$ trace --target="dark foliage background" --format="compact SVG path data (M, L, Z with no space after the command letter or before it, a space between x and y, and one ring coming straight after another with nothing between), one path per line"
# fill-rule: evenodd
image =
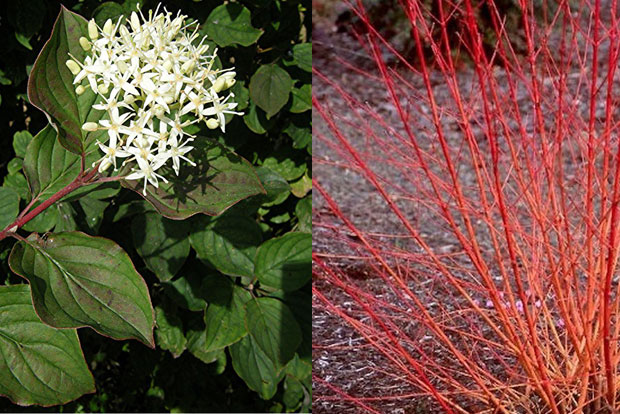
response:
M178 359L159 347L153 350L136 341L116 341L102 337L90 329L78 329L86 359L95 377L97 392L60 407L18 407L0 396L0 412L28 411L95 412L182 412L276 412L309 410L311 398L306 388L293 393L281 381L274 397L266 401L249 388L233 369L229 353L226 360L205 364L186 349ZM200 133L220 140L254 165L275 174L281 188L271 189L270 200L248 200L233 208L233 213L248 215L259 224L265 241L294 230L309 232L311 132L309 96L299 99L291 95L289 102L270 119L249 100L242 110L247 114L245 118L237 117L228 124L225 138L216 131L204 130ZM138 1L103 2L98 0L58 1L31 0L6 2L0 9L0 129L0 182L18 192L23 190L23 182L15 178L11 164L16 155L13 146L15 133L26 130L35 135L48 123L45 115L28 103L26 92L27 77L38 53L49 36L61 4L87 18L94 17L99 23L135 8ZM225 67L234 65L237 70L238 87L248 87L251 77L260 65L274 63L288 72L298 91L304 84L309 92L312 74L295 63L293 45L310 42L310 2L303 0L272 1L268 0L246 0L238 2L251 11L253 26L264 31L258 42L247 47L237 45L220 48L218 54ZM154 306L159 306L177 316L185 330L202 323L202 313L189 311L184 298L173 294L170 284L162 283L147 267L135 248L136 234L132 234L132 220L136 215L143 214L141 198L129 190L122 189L99 211L91 211L84 203L70 202L70 218L78 230L113 239L129 253L138 271L147 281ZM202 24L221 1L170 0L161 3L172 13L180 11ZM310 284L290 294L271 293L286 302L296 302L296 316L305 314L310 318ZM5 260L14 241L7 239L0 243L0 284L24 283L22 279L10 272ZM211 271L196 256L192 249L176 280L184 275ZM309 360L309 323L300 322L305 339L298 351L300 358ZM34 223L35 231L46 231L59 226L58 222ZM210 220L203 216L185 220L191 227L199 227ZM159 1L146 0L139 3L143 12L156 7ZM190 293L200 296L198 289Z

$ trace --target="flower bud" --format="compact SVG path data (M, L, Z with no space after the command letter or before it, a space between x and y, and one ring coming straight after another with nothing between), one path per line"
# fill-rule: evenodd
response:
M104 84L99 84L97 90L98 88L98 92L102 95L104 95L108 93L108 86L107 86Z
M79 38L79 43L83 50L85 51L89 51L91 48L92 47L91 44L87 38L82 36L82 37Z
M127 104L130 105L135 102L136 98L134 95L129 94L125 94L123 101Z
M214 83L212 87L213 91L217 93L221 92L222 90L226 88L227 80L225 77L221 76L214 82Z
M202 55L206 53L208 49L209 46L206 44L205 44L201 46L196 50L196 54L198 55Z
M74 61L70 59L65 62L67 64L66 65L73 75L77 75L80 71L81 70L79 65Z
M164 69L168 72L170 71L173 65L172 61L169 59L167 59L162 65Z
M116 64L117 67L121 73L125 73L128 68L127 64L123 61L118 61Z
M99 166L98 171L101 173L108 169L112 164L111 160L108 158L104 158L101 162Z
M98 130L98 124L94 122L86 122L86 123L82 125L82 129L86 131L93 132Z
M111 19L107 19L107 20L104 25L103 30L104 34L109 35L107 36L111 35L114 27Z
M130 18L130 24L132 28L133 31L135 32L139 31L140 27L140 21L136 12L132 12Z
M217 119L211 118L206 121L206 124L209 129L215 129L219 127L219 122Z
M91 19L88 24L88 33L91 40L96 40L98 37L98 29L94 20L95 19Z
M125 38L129 38L130 36L130 34L126 26L122 25L119 28L119 32L122 37Z
M162 118L165 113L164 109L161 105L157 105L154 109L154 112L157 117Z
M174 38L178 33L182 25L183 21L184 20L180 17L176 17L172 22L170 26L170 38Z
M236 81L236 79L232 78L228 78L226 82L226 88L230 88L235 85Z
M183 73L187 73L191 71L193 68L195 63L193 59L190 59L182 65L181 70Z
M76 94L79 95L83 94L85 92L86 88L84 86L80 85L78 85L75 90Z

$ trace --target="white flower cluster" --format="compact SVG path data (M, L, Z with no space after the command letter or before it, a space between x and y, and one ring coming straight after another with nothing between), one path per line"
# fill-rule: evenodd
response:
M156 171L169 161L178 176L181 160L195 166L185 155L194 148L189 145L195 137L185 132L184 127L203 120L210 129L220 128L225 133L225 114L242 114L233 110L236 106L233 93L222 94L235 83L235 69L213 70L217 49L208 54L208 47L205 43L206 36L200 39L196 27L191 33L183 15L172 18L170 12L158 13L156 9L154 14L151 10L147 19L140 13L141 19L134 11L124 24L107 20L101 30L92 19L88 24L89 39L81 37L78 42L88 54L82 63L73 56L65 63L75 77L76 92L79 96L89 87L101 96L101 102L92 107L107 112L108 116L96 123L87 121L82 127L85 131L108 130L108 143L98 142L99 147L105 153L99 165L99 171L103 172L111 166L117 169L117 158L125 158L124 163L136 161L132 171L125 179L132 180L144 179L144 195L147 182L158 188L158 180L168 181Z

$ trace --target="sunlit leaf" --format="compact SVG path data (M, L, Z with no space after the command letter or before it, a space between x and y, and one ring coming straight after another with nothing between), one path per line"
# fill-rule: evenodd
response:
M267 356L270 360L277 364L282 365L289 361L293 356L302 339L300 327L294 317L287 305L277 299L266 297L260 297L249 301L246 305L246 325L251 336L256 343Z
M28 131L24 130L16 132L13 136L13 148L17 157L24 158L28 144L32 141L33 137Z
M267 64L259 67L250 80L249 88L250 92L250 97L255 104L266 112L267 118L270 118L278 112L287 103L291 91L293 87L293 81L289 74L283 69L275 64Z
M205 30L210 39L214 40L218 45L223 47L238 44L244 46L248 46L256 42L263 32L262 30L254 28L251 23L251 18L250 11L238 3L228 3L216 7L209 15L205 23Z
M256 342L251 336L247 336L229 348L234 370L245 382L249 388L257 392L264 399L271 399L275 394L280 377L278 375L278 368L261 349Z
M206 351L211 351L223 348L236 342L247 334L245 323L245 310L244 306L252 297L250 293L241 287L234 285L230 279L226 277L216 275L207 279L205 285L203 285L207 297L208 305L204 319L206 327L204 349Z
M97 95L89 88L80 97L76 94L73 82L74 77L64 63L70 58L69 53L79 61L83 61L86 53L81 47L78 40L80 36L87 36L87 20L62 6L50 38L41 51L31 71L28 83L28 96L31 103L46 113L50 121L58 132L60 141L64 147L76 154L80 154L92 143L98 139L104 141L105 131L89 132L82 130L82 125L86 122L96 122L105 115L105 111L98 111L91 108L97 99Z

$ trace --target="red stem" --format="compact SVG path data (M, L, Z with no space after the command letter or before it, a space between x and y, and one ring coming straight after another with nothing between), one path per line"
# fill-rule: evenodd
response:
M100 181L93 181L93 178L96 176L98 169L96 165L94 168L86 173L82 172L69 184L47 199L25 215L22 212L15 221L7 226L4 230L0 232L0 241L10 236L14 236L17 229L20 228L56 202L77 189L85 185L89 185ZM32 203L30 203L24 211L26 211L30 208ZM102 179L109 182L104 178Z

